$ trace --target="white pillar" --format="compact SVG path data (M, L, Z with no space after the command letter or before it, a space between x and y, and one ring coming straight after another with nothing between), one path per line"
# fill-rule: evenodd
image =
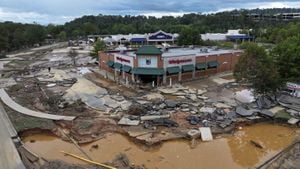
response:
M124 81L126 81L126 85L130 85L129 84L128 76L126 76L126 80Z
M114 81L117 81L117 71L118 70L114 69Z
M132 81L134 84L135 82L135 80L133 72L131 75Z

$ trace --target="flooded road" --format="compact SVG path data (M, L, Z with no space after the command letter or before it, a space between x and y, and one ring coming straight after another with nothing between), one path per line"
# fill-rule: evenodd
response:
M202 142L199 140L196 147L192 149L189 141L179 140L166 142L160 146L151 149L135 144L122 135L116 134L108 134L106 138L90 144L82 145L82 147L95 161L100 162L111 161L118 153L125 153L129 158L132 163L139 164L145 164L149 169L208 169L228 168L233 169L246 168L250 168L254 167L263 161L267 159L291 143L296 137L296 129L269 124L257 124L249 127L244 127L233 135L226 138L220 138L210 142ZM35 153L47 159L58 159L73 163L83 163L71 157L65 156L59 151L64 151L76 154L85 157L71 143L65 142L54 136L41 134L36 134L22 138L23 142ZM252 140L263 146L263 149L257 148L249 142ZM91 148L97 144L99 148Z

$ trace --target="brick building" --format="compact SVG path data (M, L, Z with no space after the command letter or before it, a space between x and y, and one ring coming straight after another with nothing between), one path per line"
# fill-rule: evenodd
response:
M153 46L144 46L135 51L105 52L99 52L99 63L100 69L105 71L114 75L115 80L131 83L154 83L158 85L168 83L185 81L202 78L218 73L234 70L233 69L242 51L238 50L231 50L204 48L183 48L159 49Z

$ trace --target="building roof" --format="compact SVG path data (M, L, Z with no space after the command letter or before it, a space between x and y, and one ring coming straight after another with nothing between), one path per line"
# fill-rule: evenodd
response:
M154 46L142 46L142 47L138 49L135 53L137 55L158 55L162 54L161 50L157 48Z
M161 54L163 58L187 56L202 56L204 57L210 55L216 55L230 53L241 52L241 50L229 49L216 49L212 47L203 47L201 48L169 48L168 50L164 51L162 51L157 48L155 49L157 53ZM119 55L124 55L132 57L134 57L136 56L136 52L132 51L127 51L127 52L123 54L119 53L113 53ZM143 54L146 55L148 54ZM203 50L204 49L206 50ZM160 51L157 51L158 50Z

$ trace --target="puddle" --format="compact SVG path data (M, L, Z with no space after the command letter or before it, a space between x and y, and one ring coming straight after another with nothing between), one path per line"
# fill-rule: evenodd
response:
M159 147L148 149L133 143L124 136L117 134L109 134L106 138L90 144L83 145L82 148L96 161L101 162L110 161L119 153L125 153L129 158L132 163L139 164L144 164L150 169L201 169L228 168L233 169L252 168L264 161L291 143L296 138L295 130L287 127L278 126L270 124L257 124L249 127L244 127L232 136L225 138L216 139L211 142L199 142L195 148L191 149L188 141L179 140L166 142ZM59 152L64 151L76 154L84 157L72 144L65 142L54 136L43 134L37 134L22 138L23 142L35 153L47 159L58 159L73 163L83 163L65 155ZM265 149L258 149L251 144L250 139L262 145ZM95 144L99 145L97 149L90 148Z

